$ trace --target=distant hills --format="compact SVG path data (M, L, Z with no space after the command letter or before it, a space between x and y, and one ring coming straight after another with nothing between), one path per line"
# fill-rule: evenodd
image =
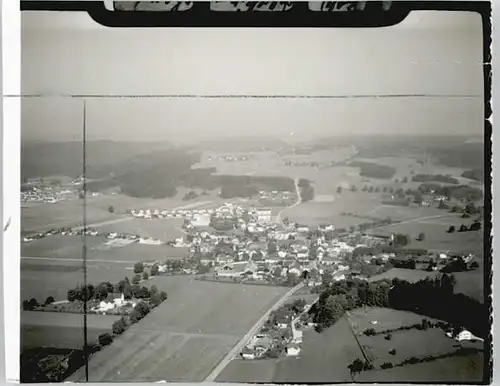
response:
M251 197L261 190L294 191L294 179L284 177L217 175L215 168L204 168L192 169L191 167L200 160L200 152L166 143L141 143L102 141L87 142L86 151L87 166L86 175L89 180L87 187L88 191L101 191L118 187L123 194L133 197L158 198L173 197L177 192L178 187L198 188L208 190L220 189L221 196L226 198L237 197ZM48 143L27 145L22 148L22 178L46 177L56 175L74 178L82 175L83 149L81 143L72 142L68 143Z
M44 177L54 175L62 175L75 178L81 175L83 171L83 142L41 142L21 145L21 177L28 178ZM100 178L104 177L114 170L118 164L132 158L158 151L175 148L172 144L165 142L152 143L146 142L118 142L103 140L101 141L88 141L86 145L87 163L87 176L94 178Z

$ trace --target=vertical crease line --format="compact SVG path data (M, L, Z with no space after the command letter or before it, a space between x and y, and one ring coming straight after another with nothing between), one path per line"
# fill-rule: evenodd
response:
M83 248L82 252L83 258L84 288L85 297L83 305L84 323L84 349L85 371L85 379L87 383L89 380L88 368L89 354L88 340L87 317L87 303L88 299L87 276L87 249L86 242L87 220L87 191L86 168L86 100L83 100L83 163L82 167L83 181Z

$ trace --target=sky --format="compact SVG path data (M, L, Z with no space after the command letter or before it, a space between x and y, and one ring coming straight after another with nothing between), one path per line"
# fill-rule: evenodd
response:
M22 94L44 94L43 98L24 98L22 104L22 139L59 141L82 140L83 100L59 96L73 94L102 95L195 95L189 98L88 98L86 104L87 138L123 141L169 140L179 142L213 138L260 136L268 135L309 139L318 136L381 134L421 134L426 135L461 134L481 135L483 130L482 32L479 14L448 12L414 12L398 26L366 29L193 29L180 28L162 29L113 29L100 26L83 13L45 12L22 12ZM202 98L208 95L235 95L269 95L348 96L334 99ZM357 95L381 96L389 94L426 94L426 98L352 98Z

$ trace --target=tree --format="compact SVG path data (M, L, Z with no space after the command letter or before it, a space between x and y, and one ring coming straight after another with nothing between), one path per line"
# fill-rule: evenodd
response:
M150 291L151 296L152 296L158 293L158 289L156 285L152 285L150 288L149 293Z
M134 273L142 273L144 270L144 264L141 262L139 262L134 265Z
M426 233L423 232L419 233L419 234L417 238L417 241L424 241L425 239L425 234Z
M141 316L142 317L146 316L149 312L150 310L149 306L146 302L142 301L141 301L135 306L135 310L137 310Z
M342 186L338 186L336 191L337 191L338 194L341 194L342 192Z
M408 177L405 176L405 178L404 176L401 182L403 183L407 183L408 181Z
M72 302L76 300L77 295L77 291L74 289L69 289L67 293L67 300L70 302Z
M108 210L110 213L114 213L115 210L113 206L111 204L108 208Z
M454 226L450 226L448 230L447 229L447 233L451 233L455 232L455 228Z
M157 293L156 293L151 296L150 303L152 307L156 307L162 303L162 300L159 294Z
M142 319L142 316L138 310L134 309L130 315L130 321L133 325Z
M368 190L368 192L372 193L374 191L374 187L372 186L370 186Z
M118 335L122 334L125 330L125 326L122 319L115 321L112 326L112 330L114 335Z
M123 291L124 299L126 299L128 300L132 298L132 291L130 285L129 285L125 287L124 287Z
M149 276L147 272L144 272L143 275L143 280L148 280Z
M47 297L47 298L45 302L45 305L48 305L54 303L55 299L51 296Z
M352 185L350 189L352 193L353 192L356 192L357 191L357 187L354 185Z
M466 225L462 224L459 229L459 232L465 232L469 229L468 228Z
M364 368L364 362L358 358L359 359L354 360L349 366L348 364L348 369L349 369L351 374L353 374L360 373Z
M333 280L333 276L331 272L327 271L325 271L322 276L322 282L323 284L328 286Z
M287 275L287 285L290 286L294 286L298 284L298 278L296 274L291 272L288 272Z
M108 294L108 289L106 285L107 284L101 283L95 288L94 295L95 299L100 300L104 300L107 298Z
M398 234L394 235L394 245L397 246L403 247L409 244L410 241L408 236L406 235L401 234Z
M139 284L141 280L141 276L139 275L135 275L132 280L132 283L135 284Z
M472 231L480 230L481 228L481 223L478 221L474 222L474 223L470 225L469 230Z
M166 300L167 300L168 296L166 292L165 291L161 291L160 296L160 300L161 298L162 302Z
M273 271L273 273L272 273L274 277L279 277L277 278L281 277L282 273L282 268L278 266L276 266Z
M159 271L159 267L158 264L155 263L151 268L150 274L152 275L150 276L155 276L157 275Z
M98 338L99 343L101 346L105 346L111 344L113 341L113 337L108 333L102 333L104 334L100 334Z

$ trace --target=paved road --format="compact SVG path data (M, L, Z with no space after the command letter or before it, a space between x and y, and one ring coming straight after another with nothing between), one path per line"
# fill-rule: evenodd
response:
M303 286L302 282L296 286L291 289L276 302L255 324L241 339L220 362L208 376L205 380L205 382L214 382L222 371L237 354L242 350L245 345L258 330L267 320L271 312L275 310L285 303L288 297L290 296Z

